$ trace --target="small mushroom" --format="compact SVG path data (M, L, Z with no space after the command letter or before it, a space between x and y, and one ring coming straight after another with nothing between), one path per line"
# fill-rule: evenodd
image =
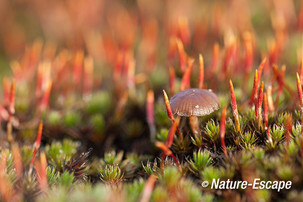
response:
M189 117L190 121L191 130L196 136L200 136L200 131L199 126L198 117L207 115L220 108L219 100L217 96L211 90L192 88L191 89L187 89L179 92L174 95L170 100L171 109L173 114L178 116L182 116Z

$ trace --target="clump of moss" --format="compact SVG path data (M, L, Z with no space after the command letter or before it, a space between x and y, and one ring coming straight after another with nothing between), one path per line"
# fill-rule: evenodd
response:
M230 4L220 1L152 1L153 6L147 1L109 1L105 3L93 1L69 4L53 0L48 6L35 2L8 1L0 6L8 23L0 23L0 76L2 80L0 107L0 201L234 201L303 201L303 188L303 94L302 90L303 72L301 33L303 29L303 7L299 1L272 1L264 3L260 1L234 1ZM172 112L170 100L176 93L189 88L211 89L218 97L216 106L222 106L219 110L195 120L195 124L186 118L181 118ZM265 181L291 181L291 189L213 189L210 184L219 179L225 181L246 181L251 184L255 178ZM205 105L211 104L213 100L205 95ZM46 42L38 38L32 42L26 41L35 38L38 33ZM202 107L185 102L184 107ZM180 12L178 8L185 8L191 12ZM11 67L10 76L5 69L7 65ZM196 125L194 133L191 129L192 125Z

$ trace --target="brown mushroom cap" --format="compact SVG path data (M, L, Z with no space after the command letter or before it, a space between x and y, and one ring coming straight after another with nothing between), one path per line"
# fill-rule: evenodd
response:
M174 115L176 114L179 116L187 116L185 117L194 116L202 116L207 115L220 108L219 100L217 96L210 90L191 88L177 93L170 99L170 103L172 111Z

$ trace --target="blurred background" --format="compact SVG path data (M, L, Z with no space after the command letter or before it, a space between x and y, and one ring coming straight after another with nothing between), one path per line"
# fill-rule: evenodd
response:
M302 28L302 4L300 0L289 1L281 0L206 0L202 1L198 0L136 0L54 0L50 1L38 0L1 0L0 5L0 60L1 76L8 73L11 60L19 60L30 46L34 44L37 50L42 47L48 47L43 51L49 51L43 54L50 58L62 49L77 50L82 49L87 53L93 56L98 63L112 62L117 51L130 48L134 50L135 59L146 60L142 55L152 60L155 54L161 57L154 57L161 63L165 63L164 58L168 51L162 49L167 49L171 37L176 36L181 38L187 50L194 56L201 52L207 54L216 40L223 45L228 42L228 37L237 36L239 40L244 40L246 31L252 32L256 38L257 53L256 58L269 51L271 43L283 32L296 33L291 36L296 38L295 42L291 44L287 41L286 45L293 46L290 50L287 62L294 66L297 62L297 53L302 41L298 34ZM210 57L205 57L208 64ZM141 66L146 64L140 62Z
M81 96L101 89L115 94L117 100L127 100L127 95L132 100L139 103L140 108L144 109L148 89L153 90L156 98L162 98L162 89L169 89L169 97L178 91L186 68L191 58L196 58L190 82L192 87L198 87L198 55L203 54L205 69L204 88L211 88L217 93L225 93L229 90L226 83L231 77L236 85L242 88L236 91L238 99L245 101L250 94L254 71L265 57L268 61L264 68L264 80L266 87L283 77L287 66L286 83L294 79L302 60L303 1L295 0L203 0L57 0L48 1L36 0L1 0L0 5L0 78L9 77L9 79L3 79L3 88L9 93L10 80L15 79L17 88L16 99L20 103L32 103L23 101L25 96L30 97L30 93L38 100L43 98L43 94L52 91L50 102L51 108L64 108L64 103L69 106L68 97L73 93ZM294 86L288 88L287 100L291 98L294 94ZM281 85L273 86L274 94ZM242 84L243 77L247 85ZM277 98L282 93L280 88ZM28 89L35 88L35 92Z

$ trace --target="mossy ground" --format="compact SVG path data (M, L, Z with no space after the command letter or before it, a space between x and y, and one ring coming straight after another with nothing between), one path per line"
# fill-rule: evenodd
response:
M302 2L296 1L169 1L114 1L98 0L80 1L56 0L46 3L34 0L29 2L17 1L5 1L0 4L0 18L7 21L0 23L0 78L3 82L0 110L0 201L205 201L303 201L303 138L302 134L303 112L302 86L303 76L302 46L303 12ZM180 132L175 132L175 117L170 117L163 94L163 90L171 97L182 88L200 87L216 92L220 101L221 108L207 116L199 117L200 136L192 135L188 118L182 116L178 126ZM220 190L202 186L203 181L212 183L213 179L253 182L257 178L266 181L292 181L291 189L228 189ZM195 59L191 70L191 59Z

